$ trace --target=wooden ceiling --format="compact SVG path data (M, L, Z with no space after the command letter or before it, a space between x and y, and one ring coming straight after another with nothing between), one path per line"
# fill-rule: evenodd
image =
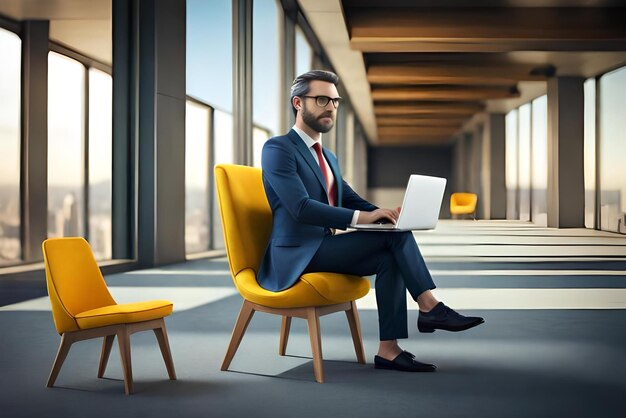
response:
M362 52L371 93L378 131L378 144L448 144L471 118L489 108L498 108L497 103L510 103L522 96L522 86L546 82L549 77L563 74L589 77L626 62L626 0L494 0L343 0L342 5L352 48ZM599 67L589 62L603 60L607 62Z

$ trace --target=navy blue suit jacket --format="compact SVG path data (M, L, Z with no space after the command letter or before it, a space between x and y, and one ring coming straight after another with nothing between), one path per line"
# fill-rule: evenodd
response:
M290 287L298 280L331 228L346 229L351 222L355 210L371 211L378 208L357 195L343 179L335 155L324 148L323 152L334 175L337 187L337 207L329 206L324 178L318 164L304 142L294 130L290 130L287 135L272 138L265 143L262 154L262 171L264 188L273 214L273 225L271 235L257 277L258 282L263 288L273 291L279 291Z

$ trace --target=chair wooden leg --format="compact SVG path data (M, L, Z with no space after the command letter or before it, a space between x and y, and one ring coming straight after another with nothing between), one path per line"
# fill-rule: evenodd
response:
M71 346L75 341L71 333L64 333L61 338L61 340L57 354L51 371L47 383L46 387L53 387L55 381L66 358Z
M163 357L170 380L176 380L176 375L170 348L164 320L161 320L162 326L153 330L155 334L160 347L161 352Z
M282 316L282 321L280 338L279 351L279 355L284 356L286 352L286 349L288 341L291 323L292 318L288 316Z
M130 343L130 334L126 326L124 325L120 327L120 328L117 334L121 360L124 376L124 380L125 392L128 396L133 393L133 386L132 367Z
M313 359L313 363L315 378L318 383L323 383L324 379L324 375L322 359L322 351L320 331L319 320L317 309L315 307L307 308L307 320L310 340L311 344Z
M99 366L97 377L101 379L104 375L108 362L113 343L114 342L115 334L111 335L103 337L103 342L100 361Z
M223 371L227 370L238 348L249 323L255 311L252 306L251 302L244 300L236 323L233 332L225 357L222 364L221 369Z
M365 358L362 340L362 336L361 331L360 322L356 305L356 301L351 301L351 309L345 311L349 324L353 341L358 363L365 364Z

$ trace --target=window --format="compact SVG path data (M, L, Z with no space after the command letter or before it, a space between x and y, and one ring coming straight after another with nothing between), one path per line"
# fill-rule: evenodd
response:
M596 82L593 78L585 81L584 86L584 172L585 194L585 226L588 228L596 228L596 129Z
M253 126L253 166L257 167L261 167L262 148L265 142L271 137L271 133L267 130L257 126Z
M218 108L232 113L232 7L231 0L213 0L209 2L202 0L187 0L187 21L186 88L187 94Z
M611 231L626 232L624 225L626 214L626 165L623 158L626 154L626 118L624 118L624 97L626 97L626 66L600 77L600 107L601 111L599 115L600 129L599 171L600 181L600 211L601 229Z
M185 182L186 186L185 199L185 244L187 253L195 253L210 250L210 243L209 172L209 143L211 127L212 109L208 106L188 100L186 104L186 131L185 154Z
M77 61L51 51L49 55L48 86L48 237L85 236L84 213L85 204L84 187L85 168L84 159L84 139L85 128L84 124L85 94L85 67Z
M214 139L215 146L213 151L215 158L214 164L230 163L234 162L233 125L233 119L232 114L216 110L214 112ZM219 213L219 207L217 201L216 192L214 189L213 196L213 206L212 210L213 216L213 248L217 249L221 249L225 247L221 223L221 219Z
M532 103L532 171L531 175L532 183L532 199L531 218L533 222L539 226L547 226L547 176L548 172L547 149L547 96L545 95L535 99Z
M91 68L89 72L89 189L89 240L96 259L112 259L112 253L112 77L105 72Z
M296 65L295 72L296 76L311 70L312 68L313 55L313 51L311 46L308 41L304 33L300 27L296 27L296 40L295 45Z
M21 39L16 35L6 30L0 29L0 56L2 60L0 67L0 127L0 265L13 264L19 261L21 257L20 236L20 147L21 139L20 132L21 116L20 112L21 106Z
M280 134L280 118L283 100L279 96L281 90L280 85L280 76L281 72L279 59L280 45L279 28L282 21L282 10L276 0L254 0L253 7L253 118L254 127L253 132L253 162L254 166L260 167L262 146L269 137Z
M518 117L518 185L519 207L519 219L523 221L530 221L531 217L530 211L531 185L531 104L525 104L519 108Z
M207 152L212 153L215 164L224 163L232 163L234 159L233 120L232 115L232 76L233 72L232 63L233 59L232 52L233 39L232 34L232 0L217 0L208 2L203 0L187 0L186 81L186 94L212 109L213 124L208 127L214 129L208 137L206 145ZM198 173L194 173L189 187L196 188L195 192L188 188L185 193L194 195L185 197L199 203L194 208L201 211L202 202L213 202L207 212L210 216L210 247L214 249L224 248L223 237L214 184L207 179L208 187L201 186L205 195L201 197L196 195L198 186L205 181L195 177ZM188 153L199 149L204 150L204 145L199 145L195 136L201 134L199 114L195 114L193 118L186 121L195 125L185 127L193 132L194 138L188 138L194 145L186 151L186 159L191 158ZM201 237L207 230L197 230L198 236L186 235L186 241L189 245L187 251L200 248L206 239ZM186 219L187 227L192 223L203 223L202 219ZM207 174L210 178L212 170L207 161ZM192 164L205 164L197 161ZM186 216L192 216L188 211Z
M506 211L506 219L518 219L518 201L517 197L518 191L518 137L518 130L517 126L518 118L518 110L513 110L506 115L505 122L505 163L506 165L505 176L507 200Z
M112 258L112 78L108 73L92 68L88 70L83 63L55 52L50 52L48 58L48 237L84 236L89 240L95 257L99 260ZM86 104L90 111L86 115Z

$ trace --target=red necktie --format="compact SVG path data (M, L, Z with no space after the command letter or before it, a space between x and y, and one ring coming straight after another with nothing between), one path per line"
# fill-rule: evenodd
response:
M336 181L333 186L331 190L330 184L330 180L329 176L330 170L326 162L321 150L321 146L319 142L316 142L313 147L317 155L320 168L325 180L326 186L326 190L330 192L328 192L328 201L331 206L335 206L336 194Z

